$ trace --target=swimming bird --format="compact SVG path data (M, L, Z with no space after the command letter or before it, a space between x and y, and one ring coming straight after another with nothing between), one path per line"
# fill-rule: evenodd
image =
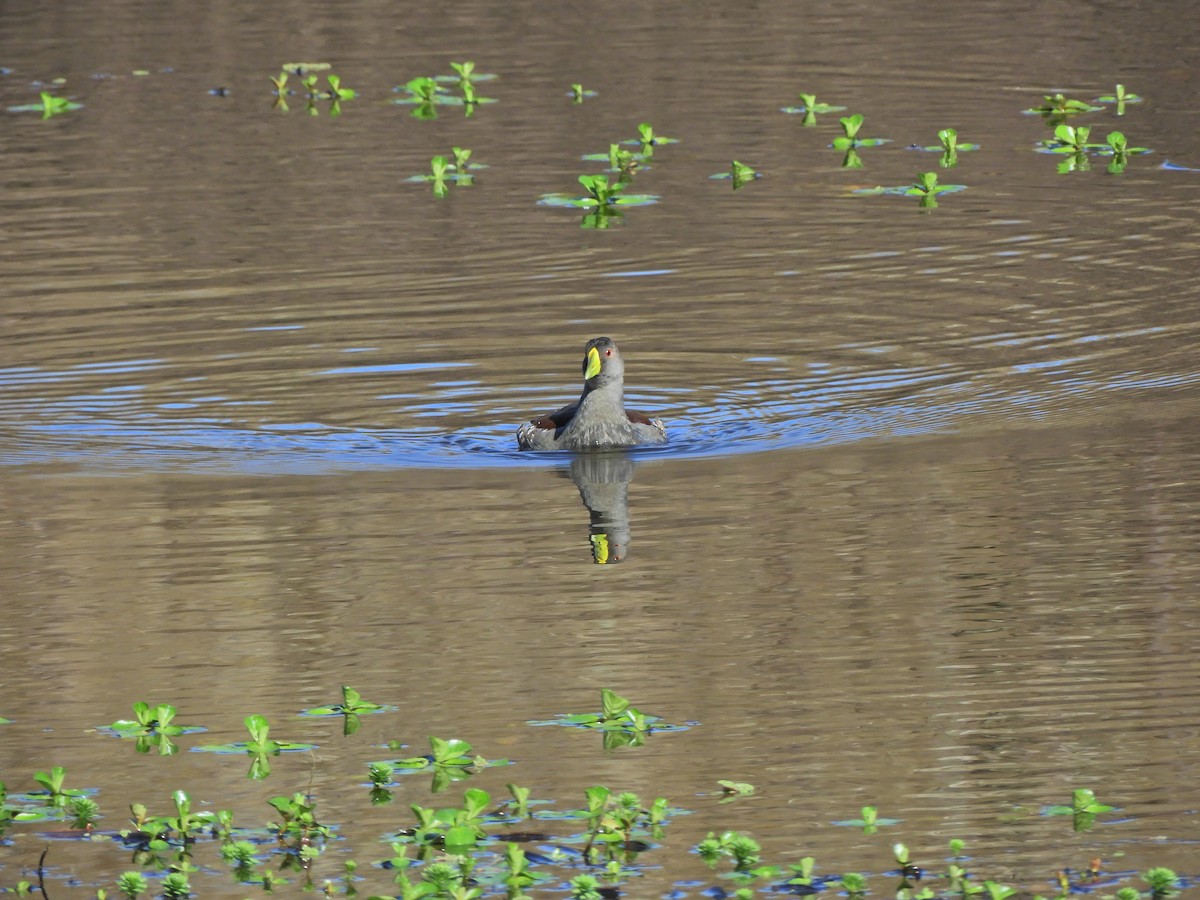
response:
M663 443L667 440L662 420L625 409L623 399L624 362L616 344L606 336L591 339L586 345L582 369L584 382L583 391L578 401L520 426L516 435L519 449L548 450L583 450Z

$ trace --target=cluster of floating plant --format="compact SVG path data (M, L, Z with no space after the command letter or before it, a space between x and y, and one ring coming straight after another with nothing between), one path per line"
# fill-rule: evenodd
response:
M410 80L405 85L396 87L395 92L402 92L407 95L392 101L398 105L410 105L414 107L409 115L420 120L432 120L438 117L437 107L451 106L463 108L465 117L471 117L479 105L496 103L496 99L480 96L477 89L477 83L497 78L494 74L475 72L475 63L471 61L449 63L455 75L421 76Z
M1066 157L1056 166L1060 174L1090 171L1090 155L1109 157L1109 162L1106 171L1110 174L1120 174L1124 172L1131 156L1151 153L1150 148L1129 146L1125 134L1119 131L1108 132L1104 143L1088 143L1091 127L1068 125L1067 120L1073 116L1101 111L1103 107L1057 93L1044 96L1042 105L1024 111L1028 114L1040 114L1053 129L1053 138L1041 141L1034 147L1038 152L1058 154ZM1115 115L1124 116L1126 103L1141 103L1143 98L1136 94L1126 92L1124 84L1117 84L1114 94L1096 98L1097 103L1115 105Z
M1107 170L1110 174L1121 174L1128 165L1129 156L1145 154L1152 152L1148 147L1129 147L1125 135L1119 131L1113 131L1107 134L1104 143L1088 143L1091 127L1062 124L1055 127L1054 139L1041 141L1037 148L1041 152L1067 155L1066 159L1058 165L1059 172L1087 171L1090 167L1089 153L1110 158Z
M608 153L586 154L584 161L609 161L605 174L577 177L587 194L550 193L541 195L539 205L583 209L582 228L606 228L621 218L623 208L657 203L658 195L628 191L636 173L649 169L654 149L677 141L655 133L650 123L640 123L638 137L611 144ZM1152 152L1150 148L1130 146L1122 131L1109 132L1104 143L1088 142L1089 127L1068 125L1069 117L1098 112L1111 105L1117 116L1125 115L1127 105L1144 102L1142 97L1117 84L1113 93L1097 97L1093 103L1068 97L1060 92L1044 95L1040 104L1024 111L1041 117L1054 129L1053 137L1037 143L1036 151L1063 156L1057 168L1062 173L1088 171L1091 157L1107 157L1109 174L1122 174L1133 156ZM437 119L439 107L458 106L470 117L479 105L497 102L479 94L478 85L498 76L477 71L474 61L449 62L453 74L415 77L393 91L405 94L392 103L412 106L411 116L420 119ZM275 107L287 110L287 98L298 92L287 85L294 78L303 90L310 114L317 115L320 101L329 101L329 115L340 115L342 101L356 97L356 91L343 87L328 63L285 63L278 77L271 77ZM455 147L453 163L445 154L431 157L429 173L411 176L407 181L431 184L436 197L448 197L451 187L473 184L473 171L484 167L466 160L471 151ZM865 116L858 112L839 118L842 131L828 146L843 153L842 168L863 169L861 151L891 143L889 138L860 136ZM966 184L941 184L934 173L919 172L910 184L855 189L852 193L916 197L925 209L937 207L937 195L966 190ZM943 169L957 166L959 154L978 150L980 145L962 141L953 127L937 131L938 145L910 145L908 149L941 153L939 163ZM814 93L799 93L801 105L781 107L784 113L803 116L803 126L818 126L818 116L845 111L847 107L818 101ZM9 107L9 111L39 111L46 119L83 105L43 90L40 103ZM762 177L762 173L734 158L727 170L710 175L710 179L729 181L734 191ZM577 104L598 94L575 82L566 94ZM1163 168L1181 171L1197 170L1164 162ZM210 92L225 96L225 88ZM324 84L317 73L325 73Z
M677 139L656 134L651 123L643 122L638 125L639 137L610 144L608 154L585 154L584 161L606 161L610 164L606 171L617 175L616 180L610 182L608 174L580 175L577 180L588 192L584 196L562 193L544 194L538 201L541 205L587 210L580 223L583 228L604 229L621 216L620 207L641 206L655 203L660 199L657 195L625 193L625 189L633 180L636 172L646 170L657 146L678 143ZM637 151L624 150L621 146L637 146Z
M431 183L435 197L443 198L448 196L451 185L467 187L474 184L474 172L488 167L483 164L469 162L473 150L456 146L451 148L454 162L444 155L436 155L430 159L430 173L411 176L406 181L410 183Z
M381 836L391 854L366 866L346 857L320 878L317 863L338 839L338 825L326 821L311 790L266 797L269 810L260 824L235 824L231 809L197 809L187 791L174 790L167 811L154 814L145 803L132 802L127 826L103 831L95 790L67 787L67 771L58 765L32 774L38 789L11 795L0 781L0 844L8 829L56 824L55 838L110 844L129 852L132 867L94 895L99 899L155 895L180 900L196 893L192 878L202 872L209 881L224 865L235 883L270 891L290 882L306 890L355 897L368 877L383 886L372 898L472 900L486 896L525 900L531 893L591 900L627 893L652 865L642 858L660 849L672 821L688 813L659 796L651 800L601 784L585 788L582 806L555 808L551 801L532 799L530 788L507 782L508 797L497 799L483 789L466 786L459 801L407 805L412 818ZM891 879L897 900L1008 900L1017 890L1003 882L974 876L963 840L950 840L950 856L931 868L922 865L902 842L890 842L891 864L874 874L836 869L821 875L812 855L784 866L764 861L761 846L751 835L733 830L710 833L690 850L716 874L717 882L678 881L671 897L750 897L780 893L842 895L858 900L868 894L870 879ZM371 805L391 803L397 775L433 773L433 795L486 769L513 763L508 760L487 760L462 739L429 737L430 753L369 763ZM566 726L602 734L604 748L639 746L654 733L684 729L641 711L613 690L602 689L600 711L562 715L529 724ZM1109 872L1096 857L1085 868L1058 871L1056 900L1102 888L1117 888L1115 900L1165 900L1193 884L1170 869L1155 867L1140 873L1146 894L1130 884L1138 872ZM133 720L118 720L104 730L127 738L176 737L204 729L173 724L175 707L138 702ZM344 717L344 735L355 734L358 716L393 712L396 707L369 702L347 685L339 703L303 710L302 717ZM1091 789L1075 789L1069 805L1043 807L1043 816L1071 815L1073 830L1084 832L1113 807L1099 802ZM272 741L264 716L246 718L251 740L209 749L260 757L309 746ZM47 870L47 848L27 870L37 877L0 888L20 895L47 894L47 879L71 878L58 860ZM858 817L829 824L858 828L868 835L902 824L866 805ZM754 784L723 779L709 797L726 804L755 794ZM250 771L251 778L266 778L271 770L261 767Z
M341 102L357 97L356 91L341 86L341 77L331 72L331 63L284 63L278 76L269 76L273 86L274 108L284 112L289 110L286 97L294 96L297 92L287 86L291 76L296 78L305 96L307 112L314 116L319 114L318 101L329 101L329 115L335 117L341 114ZM322 86L318 72L326 72L326 83Z

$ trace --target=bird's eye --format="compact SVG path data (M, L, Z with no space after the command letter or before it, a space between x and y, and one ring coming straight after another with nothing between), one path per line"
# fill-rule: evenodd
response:
M610 348L605 350L605 356L607 357L611 357L614 351Z

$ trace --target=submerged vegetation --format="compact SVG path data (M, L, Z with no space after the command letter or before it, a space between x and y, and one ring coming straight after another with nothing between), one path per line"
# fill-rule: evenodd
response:
M150 896L151 888L162 897L202 896L223 878L268 892L286 884L331 895L410 898L526 897L530 895L602 898L639 894L638 882L661 864L663 854L695 855L711 874L677 882L672 897L748 897L786 894L867 897L882 883L901 900L1009 900L1019 889L977 873L961 837L949 841L948 856L919 859L904 842L881 838L869 857L854 853L855 868L819 864L813 855L773 861L757 837L740 830L711 831L695 845L670 840L675 822L690 813L666 799L598 783L584 789L580 804L531 799L531 788L508 781L504 799L472 785L452 800L444 796L452 783L511 761L483 759L465 739L429 737L430 753L370 763L371 807L387 803L396 773L433 771L432 803L413 796L378 840L390 849L381 859L375 845L348 847L338 823L329 819L319 791L311 786L263 796L264 808L244 823L220 797L197 798L181 788L171 791L166 809L152 813L146 802L130 802L128 824L106 832L95 788L68 788L65 768L54 765L31 776L40 789L12 795L0 781L0 842L24 828L36 834L49 827L58 839L51 851L44 842L12 844L35 855L22 863L34 880L9 881L5 887L16 894L52 894L58 880L73 879L70 842L107 845L131 867L95 891L96 898ZM1060 868L1054 900L1098 887L1117 888L1116 900L1166 900L1192 884L1169 868L1111 872L1095 856L1085 869ZM602 689L600 710L534 721L629 737L679 729L639 710L615 691ZM1075 832L1082 832L1115 807L1100 803L1090 788L1075 789L1069 805L1043 807L1044 816L1071 815ZM133 734L171 731L174 706L137 703L136 720L117 720L112 729ZM396 707L366 701L352 687L342 686L342 703L302 711L304 717L386 714ZM246 752L273 755L290 746L270 739L265 716L253 715L244 720L252 740L236 745ZM721 791L694 795L711 817L729 799L756 795L752 784L722 779ZM859 829L866 836L903 823L864 805L858 817L829 823ZM606 757L615 745L629 750L642 742L629 740L597 750Z

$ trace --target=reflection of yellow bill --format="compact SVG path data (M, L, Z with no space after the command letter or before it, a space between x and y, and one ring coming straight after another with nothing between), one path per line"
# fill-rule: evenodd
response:
M608 539L606 534L593 534L590 539L592 544L592 550L595 564L606 564L609 560L609 548ZM596 353L593 349L590 353Z

